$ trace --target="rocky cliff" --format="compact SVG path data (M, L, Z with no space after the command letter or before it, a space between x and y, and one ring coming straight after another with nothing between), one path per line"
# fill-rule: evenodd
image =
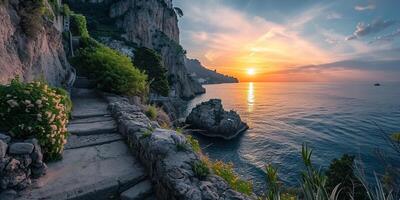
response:
M123 37L130 41L135 43L139 46L144 46L148 48L154 49L162 55L165 67L167 68L169 75L169 80L173 86L173 91L172 95L176 95L185 98L191 98L200 93L204 92L203 88L189 76L185 66L185 53L183 49L179 44L179 35L178 20L172 4L172 0L149 0L145 1L137 0L126 0L124 1L118 1L111 6L110 13L110 17L117 19L116 23L118 27L124 29L125 33Z
M56 16L52 11L49 4L45 4L48 17L35 15L36 9L29 0L10 0L6 1L0 1L0 84L8 83L13 78L18 76L25 81L43 79L52 85L59 86L64 84L71 68L68 63L63 49L61 33L57 29L55 23L53 23L49 16Z
M103 42L104 38L111 37L116 40L125 41L127 45L138 47L145 47L156 50L163 58L164 65L168 71L168 78L172 89L170 97L179 97L185 99L193 98L197 94L204 93L205 91L200 84L191 78L185 67L185 52L179 43L179 36L178 19L172 4L172 0L117 0L113 1L107 0L93 0L88 3L83 3L82 0L68 0L72 9L84 14L88 20L90 34Z
M190 76L202 84L210 84L231 83L237 83L239 82L237 78L226 75L219 73L214 70L207 69L207 68L203 66L199 60L186 58L185 62L186 64L185 65L187 69L190 74Z

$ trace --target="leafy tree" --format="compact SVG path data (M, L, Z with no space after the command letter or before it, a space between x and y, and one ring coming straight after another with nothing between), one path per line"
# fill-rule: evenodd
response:
M147 74L149 78L150 82L150 88L152 92L159 94L163 96L168 96L169 92L169 84L166 75L167 71L163 65L162 62L161 56L153 50L143 47L136 50L134 61L134 65L140 69L140 70L144 70Z
M340 184L342 191L339 196L339 199L345 200L350 199L350 195L354 197L354 199L367 199L366 193L361 183L355 175L354 170L353 172L354 166L354 156L349 155L345 154L339 159L334 159L331 163L328 170L326 171L327 181L327 190L332 191L336 185Z

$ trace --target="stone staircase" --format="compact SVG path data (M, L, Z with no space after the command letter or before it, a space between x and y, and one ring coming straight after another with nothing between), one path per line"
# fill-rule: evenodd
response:
M146 199L150 200L156 199L153 193L152 187L144 169L140 163L133 155L123 140L122 136L117 132L117 125L107 109L108 105L96 92L93 88L94 84L87 79L79 76L72 91L72 98L74 107L72 113L72 119L69 125L68 129L71 134L66 145L62 160L60 161L48 164L48 173L43 177L37 180L32 187L23 192L20 199L104 199L141 200Z

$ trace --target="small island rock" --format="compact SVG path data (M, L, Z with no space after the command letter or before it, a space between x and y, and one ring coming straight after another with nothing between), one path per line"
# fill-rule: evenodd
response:
M211 137L219 137L227 140L231 139L235 137L249 128L247 124L241 121L240 116L234 111L225 111L223 107L220 99L212 99L198 105L194 108L190 114L186 119L186 123L190 125L191 127L200 129L206 131L200 133L204 135Z

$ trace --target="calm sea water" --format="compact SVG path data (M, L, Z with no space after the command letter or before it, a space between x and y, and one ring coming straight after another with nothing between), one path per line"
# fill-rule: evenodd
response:
M238 84L230 84L210 85L206 86L207 93L198 97L189 103L186 114L198 103L214 98L221 98L225 109L235 109L249 125L250 129L236 139L229 141L208 138L196 135L204 149L203 151L212 158L234 163L236 171L245 178L252 180L259 191L264 189L265 182L264 165L270 163L278 168L280 177L286 185L295 186L299 183L299 171L303 166L300 155L302 144L306 142L315 150L312 159L317 166L326 168L332 159L340 157L343 153L348 153L358 156L364 163L367 171L380 171L382 166L377 161L376 150L381 148L389 158L389 162L400 167L400 160L392 149L388 148L387 143L380 133L378 126L387 133L400 132L400 83L387 83L380 87L375 87L371 84L293 83L240 83Z

